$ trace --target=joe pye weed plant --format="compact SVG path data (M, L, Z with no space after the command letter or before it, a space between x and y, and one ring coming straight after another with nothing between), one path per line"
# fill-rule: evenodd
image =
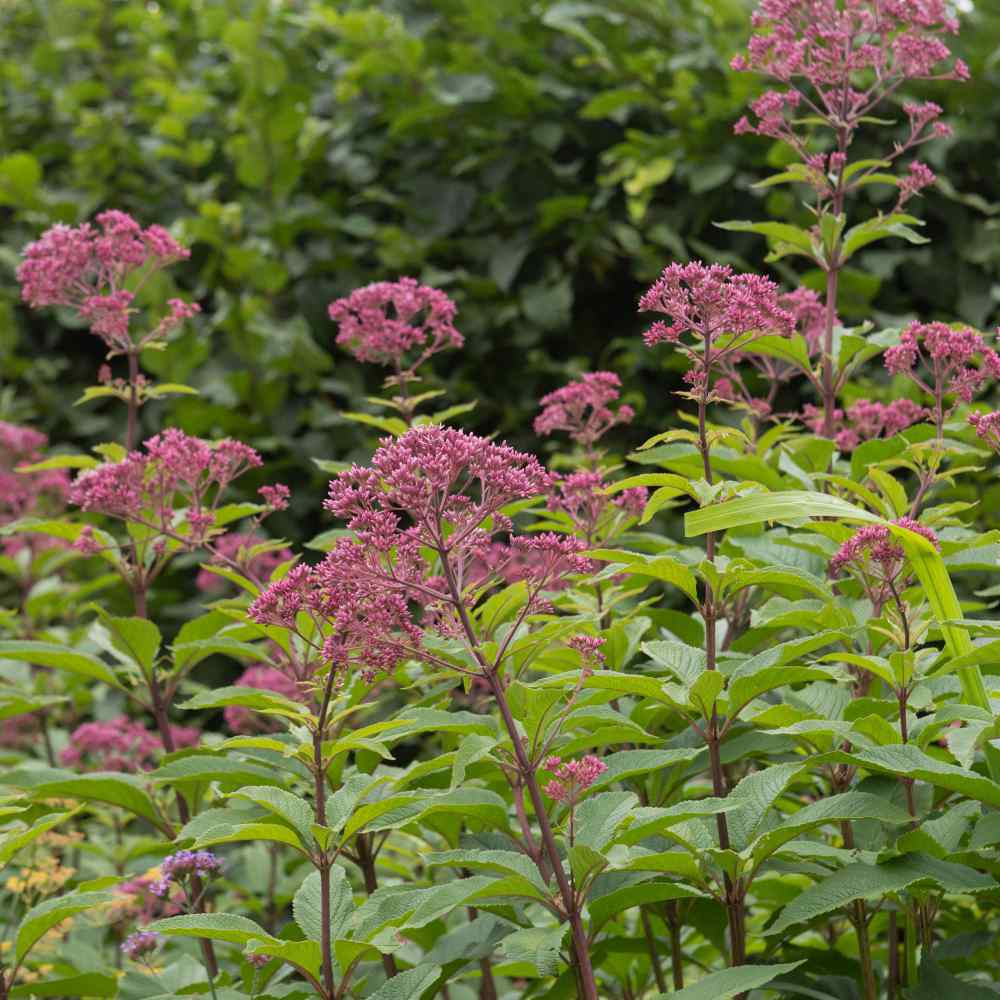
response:
M845 327L837 310L843 275L880 241L924 242L914 205L935 177L913 153L951 134L935 103L910 96L914 81L963 81L969 73L947 48L959 25L944 0L763 0L735 69L767 76L770 86L735 129L787 146L786 166L761 186L790 185L803 202L795 220L721 224L765 237L785 283L708 261L670 261L638 304L651 358L678 351L686 366L680 401L645 401L670 426L623 456L638 417L614 371L586 371L542 398L534 427L551 461L454 426L471 404L447 401L431 361L463 346L459 310L446 293L409 278L371 284L329 305L337 342L359 362L385 369L384 395L346 418L384 434L366 463L319 462L333 477L322 505L332 528L312 540L271 537L272 514L289 527L290 489L268 479L260 451L236 439L206 440L155 423L158 399L194 390L148 378L142 364L200 310L165 290L189 254L178 238L117 211L49 230L26 249L18 274L23 300L101 338L108 361L81 403L103 400L122 409L121 438L83 454L54 453L32 428L0 424L3 790L0 859L6 866L0 997L429 998L652 998L993 996L997 969L1000 758L993 696L1000 623L990 619L999 539L979 525L974 488L1000 449L1000 416L977 404L1000 376L989 335L939 318ZM858 135L883 144L879 159L853 157ZM800 382L815 402L789 412Z

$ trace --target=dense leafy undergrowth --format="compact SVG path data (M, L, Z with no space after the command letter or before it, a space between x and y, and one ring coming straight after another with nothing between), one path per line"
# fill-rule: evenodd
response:
M121 434L87 454L56 450L32 427L0 423L2 742L0 860L6 867L0 997L431 998L861 997L995 996L1000 737L994 713L1000 622L990 620L999 538L977 524L976 492L985 491L1000 444L1000 416L974 402L1000 377L1000 358L985 335L962 324L846 325L838 314L840 283L856 253L882 241L923 243L913 201L935 178L914 151L951 133L935 103L907 99L912 80L964 81L968 71L945 44L959 28L943 2L763 0L747 52L732 63L774 84L735 126L787 144L787 163L765 186L789 185L812 215L812 224L728 222L722 228L765 236L772 261L800 257L823 276L823 295L708 262L670 263L641 299L649 351L674 352L686 371L676 423L623 459L613 447L634 416L615 372L591 371L541 399L533 430L561 443L550 470L531 454L455 427L472 408L424 382L440 354L464 349L460 315L446 293L409 277L365 286L329 305L339 344L360 363L384 368L384 392L348 418L386 435L365 464L318 463L332 477L323 509L333 527L313 539L272 537L269 518L289 508L289 488L268 478L259 450L234 439L206 440L171 425L144 437L146 404L194 390L154 378L158 359L182 348L198 306L162 292L189 254L172 233L111 209L84 226L53 226L25 249L17 274L25 305L90 331L107 348L106 364L81 402L115 402ZM892 376L894 393L879 401L858 397L863 367ZM783 386L813 396L802 412L781 412ZM891 192L884 212L855 197L873 185ZM855 157L856 133L879 155Z

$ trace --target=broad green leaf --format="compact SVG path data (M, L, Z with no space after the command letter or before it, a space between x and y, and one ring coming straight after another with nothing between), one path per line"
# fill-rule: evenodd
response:
M120 686L112 669L100 658L90 653L48 642L21 640L8 640L0 642L0 658L9 659L62 670L116 687Z
M920 964L918 982L908 988L906 994L907 1000L940 1000L945 997L955 1000L996 1000L997 994L996 990L986 985L983 980L972 981L959 978L948 972L925 954Z
M165 936L204 938L243 945L256 940L268 941L272 937L253 921L240 915L224 913L198 913L165 918L149 924L147 928Z
M601 851L611 842L617 829L631 814L638 799L632 792L611 791L590 796L577 806L575 818L576 842L595 851Z
M598 929L614 916L636 906L676 899L692 898L702 896L700 892L682 884L660 881L654 881L629 886L590 900L588 907L594 929Z
M159 828L163 829L163 819L146 790L146 783L136 775L99 772L80 774L57 769L41 768L32 768L9 773L3 779L5 784L26 789L37 799L59 798L91 803L119 806L151 822Z
M812 236L808 231L786 223L773 222L729 221L721 223L715 223L716 227L727 231L742 232L749 232L763 235L770 240L790 244L805 251L811 257L813 252L813 245Z
M230 823L210 828L197 837L195 844L197 849L219 844L228 843L266 841L290 846L304 854L306 850L300 837L285 825L265 822L251 822L249 823Z
M1000 784L973 771L954 765L941 762L930 756L911 744L860 750L850 754L840 752L824 755L824 761L852 764L872 772L911 778L953 791L1000 809Z
M898 826L910 822L908 813L883 796L855 790L817 800L793 813L782 816L780 824L775 829L764 832L752 843L752 851L755 858L759 860L773 853L786 843L796 838L805 831L828 824L857 820L872 820Z
M436 984L442 972L439 967L421 965L400 973L389 980L375 992L369 995L368 1000L419 1000L428 989Z
M312 807L296 795L284 789L271 786L246 786L230 794L230 798L245 799L280 817L301 835L303 842L308 843L315 817Z
M195 752L169 761L150 773L150 778L157 784L181 785L201 782L216 781L224 785L280 785L284 779L280 772L266 765L232 758L213 752L199 753Z
M72 892L57 897L48 899L31 908L21 920L16 932L15 954L18 961L22 960L39 940L51 929L63 921L79 913L104 906L112 902L115 894L108 892Z
M264 713L278 715L293 719L299 719L308 714L308 709L303 705L278 693L242 686L219 688L197 694L179 706L183 710L192 710L222 708L232 706L246 707Z
M694 984L667 994L659 994L653 1000L730 1000L737 995L765 986L775 979L792 971L802 965L804 961L775 965L750 965L735 967L709 974Z
M542 879L536 864L524 854L516 851L472 849L461 849L453 851L437 852L427 855L424 862L429 869L446 866L477 871L485 871L518 876L534 884L545 894L548 890L547 885Z
M773 805L779 800L787 786L805 767L802 763L793 762L782 764L773 763L762 769L746 775L731 791L728 798L740 807L728 814L727 818L734 848L740 851L749 844Z
M90 972L63 978L19 984L13 987L8 994L14 1000L27 999L34 997L80 998L105 997L110 998L118 996L118 980L113 976L97 972Z
M5 831L0 836L0 867L4 866L23 848L34 841L47 832L76 815L77 810L51 814L35 819L29 827Z
M612 753L602 759L608 769L598 777L591 787L596 790L631 777L655 771L661 771L673 766L690 762L702 751L700 747L661 750L629 750Z
M811 518L828 517L863 523L878 523L882 520L876 515L855 506L835 496L803 491L787 491L778 493L756 494L709 506L685 515L685 534L689 537L736 527L769 522L799 524Z
M147 619L135 617L123 617L101 616L110 633L114 646L137 664L146 675L151 671L162 641L160 632L156 625Z
M796 924L808 922L859 899L874 899L893 893L899 893L917 884L930 885L951 893L979 893L995 889L997 884L993 878L966 866L943 861L923 854L908 854L877 865L857 862L835 872L803 892L784 908L778 920L765 931L769 935L779 934Z
M308 874L293 898L292 907L295 921L306 937L321 943L323 930L321 879L319 871ZM329 892L330 918L326 929L332 941L347 936L346 929L354 913L353 893L344 868L336 865L331 868Z

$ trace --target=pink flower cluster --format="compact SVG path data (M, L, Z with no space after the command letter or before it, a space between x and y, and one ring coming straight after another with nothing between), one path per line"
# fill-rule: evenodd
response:
M757 72L784 85L784 90L769 90L751 103L752 117L743 116L735 125L736 134L753 133L786 142L795 150L806 169L803 178L816 190L820 203L857 186L885 164L869 165L845 181L846 152L858 127L908 79L969 79L968 67L960 60L953 60L943 36L958 33L958 22L952 17L946 0L762 0L751 20L755 31L749 41L747 52L732 59L733 70ZM950 127L937 120L943 110L934 102L906 102L903 107L909 122L909 134L882 158L891 161L930 139L952 135ZM818 118L834 133L839 148L829 155L811 152L801 119L808 114L810 125ZM935 179L932 171L917 161L900 181L897 209Z
M513 525L501 509L513 501L548 494L553 479L534 457L455 429L431 426L414 428L400 438L384 440L368 467L353 466L331 482L325 508L346 521L354 536L342 538L318 566L298 566L266 590L252 603L249 614L255 621L295 629L298 614L307 613L330 629L324 656L338 670L355 663L368 680L381 671L391 671L400 658L417 655L425 627L453 635L457 627L460 600L472 599L499 581L515 562L537 601L566 574L589 569L580 539L548 533L516 538L499 544L505 555L497 556L497 533L509 534ZM415 608L421 608L420 624L415 620Z
M546 436L556 431L563 431L584 447L590 448L614 426L629 423L634 417L634 411L629 405L621 405L614 411L610 405L619 398L620 380L615 373L602 371L589 373L546 395L540 400L541 412L534 421L534 429L537 434Z
M605 644L605 638L581 634L571 638L567 644L580 654L585 666L591 668L604 662L604 655L601 651L601 647Z
M116 896L112 910L115 921L137 922L142 925L148 924L155 919L176 915L183 909L180 902L155 895L152 890L159 877L159 869L153 869L145 874L136 876L118 884L114 889Z
M932 169L920 161L915 160L910 163L908 169L909 173L898 181L899 192L896 209L900 211L907 202L925 188L934 184L937 178Z
M861 583L868 597L877 608L881 608L891 595L901 585L905 563L904 547L895 541L888 527L884 525L866 525L860 529L837 550L830 562L829 570L832 577L838 576L845 570L849 570ZM922 536L936 547L940 547L936 534L930 529L909 517L902 517L892 523Z
M43 451L49 442L45 435L31 428L0 421L0 526L30 515L55 513L63 508L69 488L69 478L65 470L59 469L37 471L28 473L18 471L20 467L41 461ZM3 539L3 550L9 555L13 555L30 545L33 551L51 546L54 540L42 539L28 541L29 536L21 535Z
M247 668L241 676L235 681L235 685L273 692L295 701L304 701L304 695L302 690L295 680L276 668L261 664L256 664ZM228 706L224 712L225 723L232 732L243 734L253 734L279 731L282 727L280 721L262 716L243 706Z
M830 113L846 110L841 106L846 96L840 92L846 83L867 76L887 86L909 78L968 78L968 69L959 59L949 66L950 52L941 35L958 33L959 24L951 15L946 0L762 0L751 20L756 33L750 39L746 55L735 56L730 66L737 71L755 71L787 83L800 79L810 84ZM848 112L865 105L868 92L847 89Z
M548 501L548 509L555 511L561 511L570 517L576 530L592 544L621 522L622 518L636 518L641 516L648 499L648 490L643 487L631 488L610 496L603 492L609 485L600 472L579 471L564 477L557 481Z
M1000 411L995 411L984 414L973 413L968 416L968 421L975 430L978 437L990 445L995 451L1000 452Z
M698 341L705 342L725 334L741 337L751 334L787 334L794 326L794 317L779 305L779 287L767 277L750 274L735 274L729 265L694 263L669 265L640 301L640 310L663 313L671 319L671 324L658 320L643 336L648 347L664 342L675 344L686 334Z
M544 791L552 799L572 806L577 802L581 794L595 782L599 776L607 771L607 765L599 758L593 755L588 755L579 760L563 762L559 756L551 756L545 762L545 769L553 773L554 777L545 786Z
M243 473L262 464L259 454L248 446L231 439L211 443L170 428L144 442L145 452L132 451L121 462L108 463L79 475L70 491L69 500L86 511L102 513L122 520L141 521L165 531L173 526L175 507L184 506L192 541L200 542L214 522L214 510L227 487Z
M395 282L379 282L360 288L329 305L329 317L340 325L336 342L347 349L357 360L402 369L408 354L410 363L407 367L410 372L434 354L448 347L461 348L465 340L453 324L457 307L443 291L418 283L415 279L404 277ZM416 361L411 354L417 350Z
M156 951L160 943L160 935L151 931L140 931L132 934L122 943L121 950L126 957L134 961L138 961Z
M60 753L60 763L72 767L85 766L88 770L133 773L152 769L163 750L163 744L159 735L148 730L140 723L121 716L109 721L84 723L75 729L70 737L70 745ZM172 726L171 731L175 746L179 748L196 746L200 738L199 730L193 728Z
M346 521L362 542L383 551L396 544L404 517L414 526L411 544L451 547L463 542L489 517L495 517L510 502L547 493L552 478L535 457L459 430L442 426L416 427L397 440L384 439L368 467L353 466L331 482L324 508ZM446 522L454 531L447 540L441 534Z
M151 887L151 891L162 898L168 894L172 883L183 884L192 878L209 879L219 875L223 863L214 853L203 850L197 851L181 850L165 858L160 865L160 878Z
M969 402L989 378L1000 378L1000 354L988 347L980 334L967 327L953 327L941 322L924 323L912 322L903 332L899 342L884 353L884 363L888 373L905 375L922 390L934 397L939 424L943 419L942 397L952 393L965 402ZM930 369L930 378L925 381L916 369L921 362Z
M712 387L716 400L740 404L759 419L770 416L782 385L803 372L796 364L765 355L735 351L727 352L719 360L719 367L723 375ZM826 306L814 290L802 287L778 297L778 305L791 316L792 329L804 338L810 358L818 353L826 328ZM744 375L745 365L760 374L766 389L766 396L755 396ZM833 323L837 324L841 321L835 315Z
M834 413L837 428L834 438L837 448L843 453L849 453L864 441L890 437L928 417L930 411L909 399L901 398L888 403L860 399L845 410L837 408ZM817 433L822 431L824 416L822 411L811 404L806 404L802 417L807 426Z
M134 348L130 325L135 292L125 289L125 282L140 270L139 285L154 271L187 258L190 252L180 245L160 225L144 229L128 214L113 210L97 215L96 226L87 223L75 228L58 223L24 250L24 259L17 272L23 300L33 307L64 306L73 309L113 352L127 352ZM161 338L200 310L197 305L171 298L168 313L142 342Z
M247 577L259 583L266 583L276 568L294 556L287 547L268 548L256 552L252 551L267 544L267 540L252 533L231 532L214 538L212 544L213 553L211 562L222 564L236 564ZM195 584L200 590L208 592L222 590L226 585L226 579L203 568L196 577Z

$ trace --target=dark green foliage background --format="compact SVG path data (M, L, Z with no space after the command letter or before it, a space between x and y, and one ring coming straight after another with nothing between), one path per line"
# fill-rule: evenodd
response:
M14 272L21 248L54 221L78 222L109 206L129 210L142 222L172 225L194 252L173 278L205 311L159 361L158 378L193 383L202 394L144 414L151 430L166 419L197 435L235 435L263 449L271 474L313 494L323 477L308 481L303 455L342 459L366 454L374 437L338 415L378 389L379 377L336 350L326 304L360 284L409 274L445 288L458 302L467 348L438 365L454 401L479 399L465 425L538 448L529 428L538 396L585 369L619 370L640 413L631 440L666 424L676 378L669 352L644 351L637 296L666 263L693 255L759 269L764 244L713 229L713 220L802 215L792 193L750 190L785 154L766 140L733 136L732 124L762 81L727 69L748 32L749 0L603 0L599 3L513 0L351 0L347 2L235 0L5 0L0 3L0 210L4 221L0 261L0 418L32 423L80 447L117 436L117 409L71 406L102 360L97 340L19 306ZM957 138L930 146L925 155L943 178L921 206L932 244L872 250L845 280L845 318L889 322L910 314L990 325L997 319L998 112L1000 108L1000 10L978 2L955 49L972 66L972 84L931 84L923 95L945 105ZM315 509L315 496L300 496L300 515ZM788 269L775 273L791 287L800 279Z

